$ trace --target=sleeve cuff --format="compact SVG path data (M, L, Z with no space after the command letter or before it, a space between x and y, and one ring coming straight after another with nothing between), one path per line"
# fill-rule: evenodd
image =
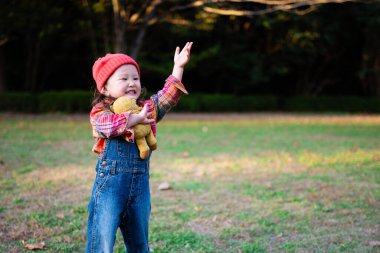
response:
M184 86L182 82L172 75L170 75L166 80L166 82L170 83L172 85L185 94L188 95L188 92Z

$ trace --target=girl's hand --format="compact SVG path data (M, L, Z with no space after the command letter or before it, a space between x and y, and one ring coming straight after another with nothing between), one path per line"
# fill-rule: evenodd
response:
M188 62L190 58L190 52L193 42L187 42L185 46L183 48L181 52L179 47L176 47L174 58L174 64L176 67L183 68Z
M193 42L187 42L181 52L180 53L180 49L178 46L176 49L174 57L174 65L172 75L181 81L182 79L184 68L184 67L188 62L190 58L190 51L193 44Z
M140 113L138 114L140 118L141 121L138 123L146 124L150 124L151 122L155 122L153 121L155 120L150 118L152 114L152 112L148 112L148 104L144 104L144 106Z
M145 104L143 108L140 113L136 114L130 114L127 125L127 128L130 128L138 124L149 124L155 121L154 119L150 119L149 117L150 117L152 113L150 112L148 112L148 104Z
M154 119L149 118L152 116L152 112L148 112L148 104L144 104L144 106L140 113L138 115L141 117L142 121L141 119L140 123L145 124L149 124L155 121L154 120Z

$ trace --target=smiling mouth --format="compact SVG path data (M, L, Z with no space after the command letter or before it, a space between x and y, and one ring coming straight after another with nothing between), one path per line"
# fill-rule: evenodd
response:
M136 95L136 91L134 90L129 90L131 91L127 91L126 94L129 95Z

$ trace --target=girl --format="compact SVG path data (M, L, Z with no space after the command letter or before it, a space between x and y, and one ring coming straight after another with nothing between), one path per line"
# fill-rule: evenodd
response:
M175 51L173 73L167 78L163 89L146 101L141 100L144 90L141 86L140 79L140 70L137 62L127 55L123 54L109 54L97 60L93 66L93 76L99 93L93 103L93 107L90 114L93 136L97 139L92 151L98 154L98 162L96 166L96 176L88 209L87 252L113 252L117 229L120 228L126 248L128 253L143 252L149 252L148 237L148 230L150 211L149 166L150 155L146 160L140 159L138 149L134 141L133 126L140 123L151 124L154 135L156 134L156 122L160 121L164 116L179 100L182 95L188 93L181 82L185 64L189 61L192 42L187 42L181 52L178 46ZM128 96L136 99L140 105L144 105L143 110L138 114L132 114L128 112L117 114L113 113L110 107L115 100L122 96Z

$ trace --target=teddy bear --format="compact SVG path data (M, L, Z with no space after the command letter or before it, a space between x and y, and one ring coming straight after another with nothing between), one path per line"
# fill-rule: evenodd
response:
M141 159L145 159L149 156L150 150L154 151L157 147L157 141L155 137L151 128L150 124L138 124L133 127L135 136L135 141L139 150L139 154ZM123 96L115 100L113 104L112 108L115 113L120 113L130 111L135 114L137 114L143 109L137 105L136 100L127 96Z

